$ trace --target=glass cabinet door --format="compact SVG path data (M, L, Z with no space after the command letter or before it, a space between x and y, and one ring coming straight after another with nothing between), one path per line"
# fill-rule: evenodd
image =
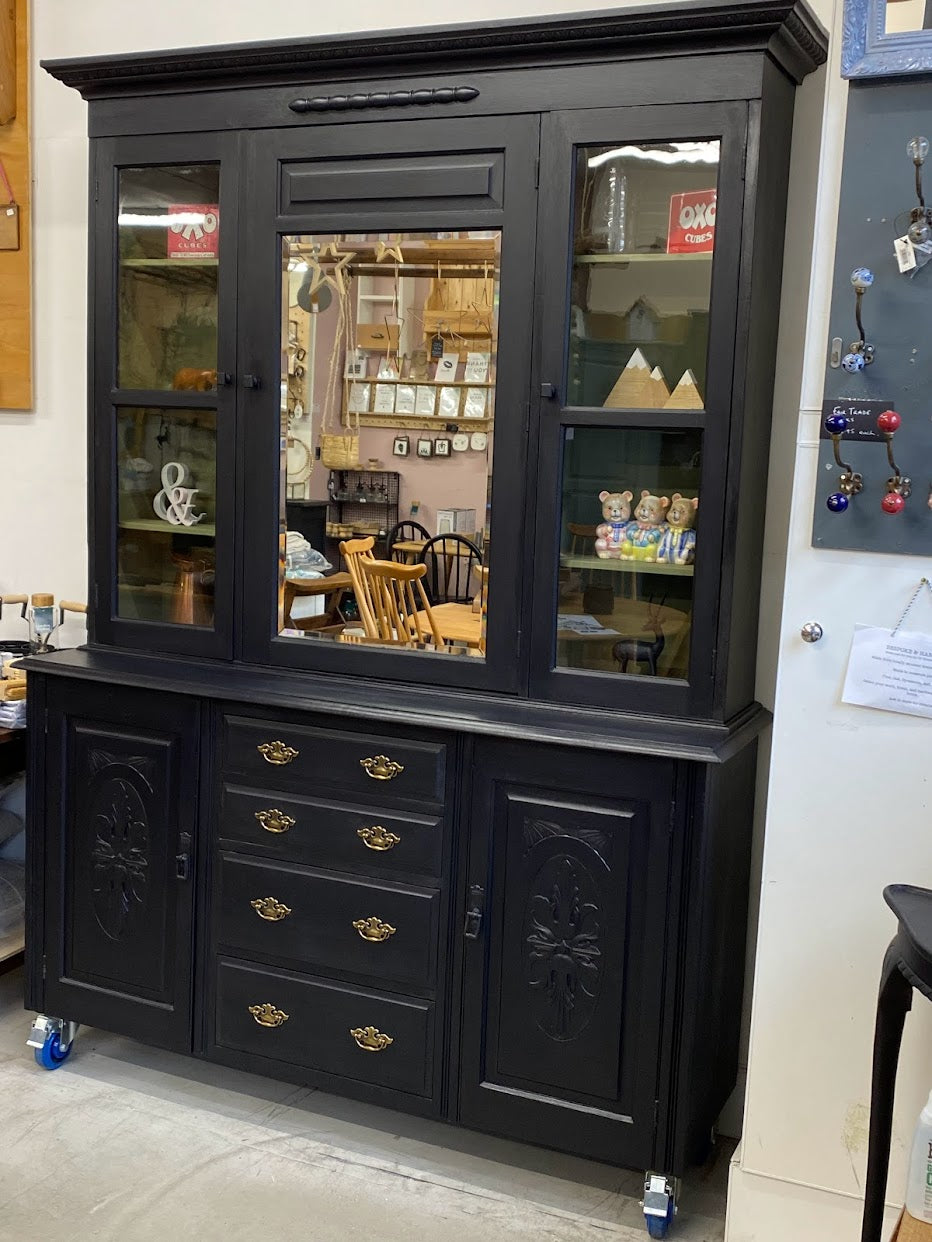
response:
M576 148L572 271L568 350L567 405L610 409L703 409L706 378L712 264L716 238L717 188L720 142L716 139L694 141L638 142L584 146Z
M98 424L110 449L110 478L95 478L97 590L94 636L124 645L195 654L232 654L232 564L230 492L234 469L232 375L220 370L221 353L232 372L234 355L235 203L224 141L187 136L164 140L113 140L98 144L98 184L112 186L111 212L101 211L96 231L98 326L106 318L113 351L97 350ZM103 455L97 454L96 471L104 470Z
M217 368L218 279L221 232L219 163L154 167L121 168L118 172L118 310L117 386L126 389L165 389L207 391L216 388Z
M542 350L542 393L555 392L540 404L540 495L554 497L553 511L538 526L536 592L533 619L537 692L576 701L684 712L708 698L717 609L714 587L719 556L731 404L745 119L743 104L698 109L632 109L556 116L548 125L543 171L563 184L544 245L554 255L546 281Z

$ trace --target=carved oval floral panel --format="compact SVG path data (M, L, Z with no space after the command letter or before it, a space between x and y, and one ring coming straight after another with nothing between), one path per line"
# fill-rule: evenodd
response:
M532 994L532 1013L541 1029L553 1039L563 1041L574 1039L583 1031L593 1017L601 984L603 963L600 946L600 906L598 886L591 873L575 858L565 855L549 857L532 880L525 916L524 953L525 976Z
M123 765L98 772L91 796L91 817L94 833L91 855L93 864L93 908L101 929L113 940L120 940L137 916L144 911L147 899L150 847L148 817L144 800L132 779L131 772Z

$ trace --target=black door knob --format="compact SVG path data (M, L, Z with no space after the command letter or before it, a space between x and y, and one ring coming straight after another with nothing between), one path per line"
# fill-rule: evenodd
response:
M557 390L555 385L549 382L543 382L540 386L540 394L542 398L549 399L555 398L557 394Z
M261 381L259 376L251 373L246 373L243 377L243 387L252 390L257 390L261 388Z

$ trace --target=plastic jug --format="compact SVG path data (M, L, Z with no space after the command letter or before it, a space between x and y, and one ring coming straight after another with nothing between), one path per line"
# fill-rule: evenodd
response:
M918 1221L932 1223L932 1093L920 1114L914 1135L911 1154L907 1186L906 1209L909 1214Z

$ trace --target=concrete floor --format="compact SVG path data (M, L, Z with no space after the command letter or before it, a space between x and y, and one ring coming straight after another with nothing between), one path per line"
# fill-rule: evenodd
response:
M39 1069L25 1044L31 1016L22 1011L20 970L0 977L0 1241L5 1242L93 1242L214 1242L308 1239L315 1242L637 1242L645 1240L638 1174L465 1131L184 1058L94 1030L82 1029L70 1061L53 1073ZM721 1242L729 1147L722 1148L714 1162L687 1181L671 1242Z

